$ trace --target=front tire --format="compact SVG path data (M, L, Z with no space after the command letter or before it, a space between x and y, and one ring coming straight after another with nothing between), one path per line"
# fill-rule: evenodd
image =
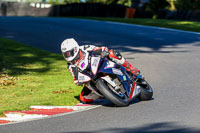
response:
M122 107L127 106L129 105L129 101L127 96L125 94L123 98L121 98L114 93L104 82L104 80L100 79L98 79L96 83L96 85L99 90L103 95L107 99L114 103L116 105Z
M152 99L153 94L153 90L151 86L150 86L146 80L142 79L138 81L137 84L139 87L140 85L140 90L141 92L139 96L137 98L143 101L146 101Z

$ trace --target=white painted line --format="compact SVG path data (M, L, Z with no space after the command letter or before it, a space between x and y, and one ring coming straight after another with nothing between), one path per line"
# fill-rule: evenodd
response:
M173 31L185 33L188 33L200 35L200 32L196 32L188 31L181 30L169 28L158 27L154 26L143 25L135 24L131 24L119 22L105 21L98 20L86 19L78 19L83 21L98 22L103 22L112 24L123 25L131 26L136 27L148 28L155 29L165 30L169 31ZM75 18L73 19L77 19L79 18Z
M157 27L153 26L140 25L134 24L130 24L126 23L116 22L104 21L104 22L112 24L123 25L131 26L136 27L148 28L153 29L165 30L169 31L173 31L185 33L188 33L200 35L200 32L196 32L188 31L181 30L168 28Z
M87 108L89 106L30 106L31 109L57 109L55 108L64 109L69 109L78 110Z

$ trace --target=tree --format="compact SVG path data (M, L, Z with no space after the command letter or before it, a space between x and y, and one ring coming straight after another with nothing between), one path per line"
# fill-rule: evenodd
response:
M82 1L78 0L63 0L64 2L64 3L68 4L73 3L80 3Z
M200 9L200 0L177 0L175 3L176 9L179 10L191 10Z
M127 5L131 6L130 5L131 0L106 0L105 3L108 4L116 4Z
M156 19L158 14L158 10L159 11L162 9L166 8L166 7L171 5L166 1L168 0L149 0L149 4L148 5L151 10L152 11L154 15L153 18Z
M131 0L86 0L87 3L97 3L110 4L118 4L127 6L131 6Z

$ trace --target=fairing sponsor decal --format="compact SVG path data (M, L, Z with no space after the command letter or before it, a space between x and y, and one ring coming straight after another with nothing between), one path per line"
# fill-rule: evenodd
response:
M119 69L113 68L112 69L112 70L114 74L121 75L122 77L123 74Z
M100 59L99 57L92 57L91 60L91 69L93 74L96 75L99 63Z

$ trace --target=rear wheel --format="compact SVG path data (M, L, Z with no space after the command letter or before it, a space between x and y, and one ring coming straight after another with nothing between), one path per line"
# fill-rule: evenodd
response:
M137 98L143 101L144 101L152 99L153 93L152 87L150 86L146 80L142 79L140 79L137 83L137 84L140 88L141 92L139 96Z
M123 106L127 106L129 105L129 101L127 96L125 95L127 94L121 93L123 92L112 90L114 89L110 87L113 87L108 83L102 79L98 79L96 83L96 85L99 90L105 97L105 98L109 100L118 106L123 107Z

